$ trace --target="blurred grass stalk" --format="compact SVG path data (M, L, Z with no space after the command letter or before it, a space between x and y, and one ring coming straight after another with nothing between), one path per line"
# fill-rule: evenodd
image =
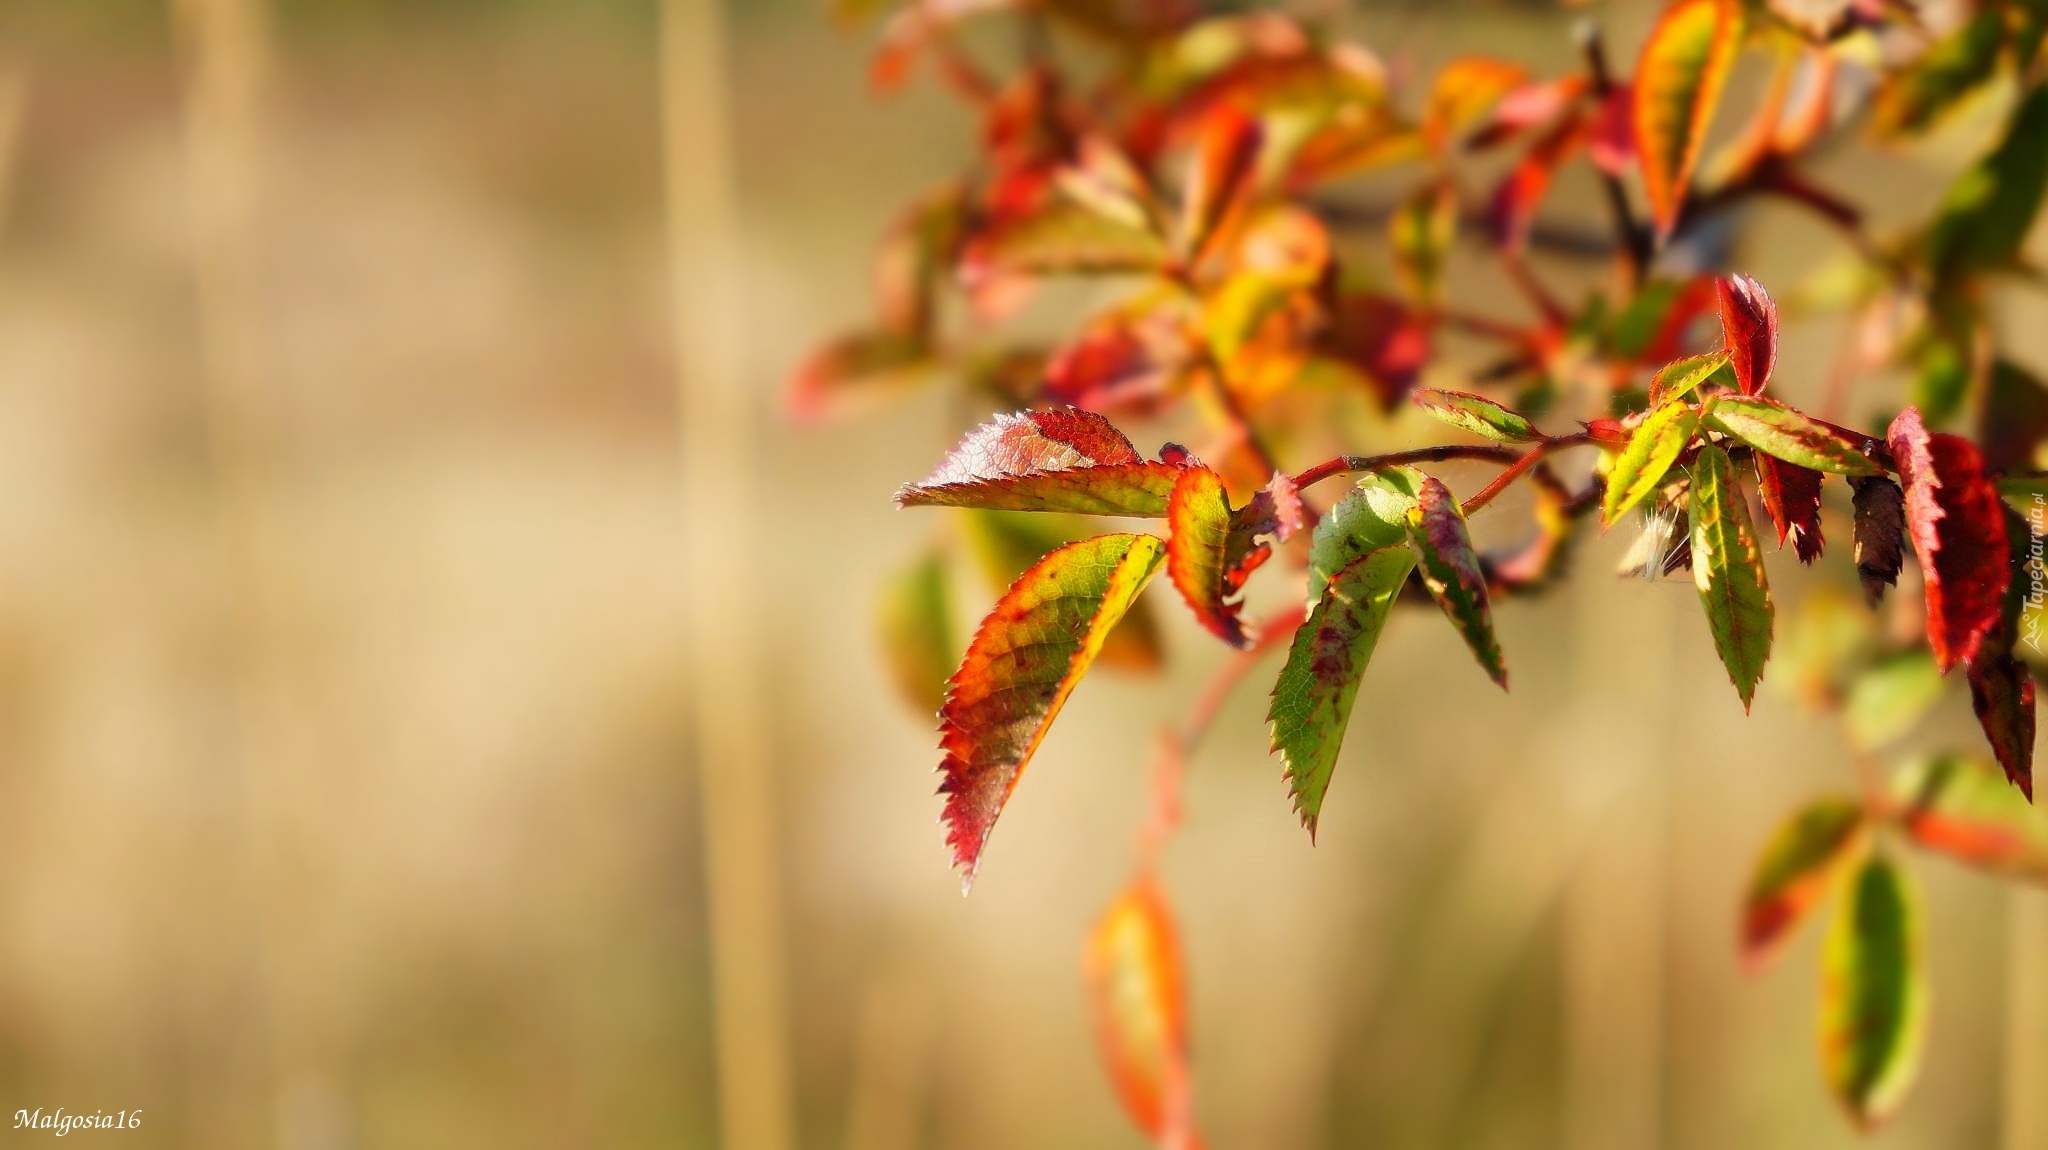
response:
M706 870L722 1144L734 1150L784 1150L793 1145L780 879L755 598L753 592L753 470L757 438L745 367L742 298L723 0L662 0L661 87L683 518L693 583L686 593L693 679L689 686Z
M290 960L284 949L292 906L282 797L290 762L283 749L272 617L278 607L263 566L263 378L256 341L259 329L255 217L259 195L260 110L269 58L265 0L172 0L172 15L183 55L186 166L195 323L222 595L232 733L224 780L241 834L231 853L232 892L225 901L231 951L247 970L237 1016L223 1021L225 1059L210 1113L194 1123L211 1146L292 1141L290 1131L252 1135L249 1117L280 1101L286 1088L314 1069L296 1044L302 1030L283 1017Z
M2048 986L2043 986L2043 972L2048 970L2048 894L2030 887L2016 886L2008 892L2008 930L2005 1075L2003 1091L2005 1105L2003 1145L2009 1150L2028 1150L2048 1145Z

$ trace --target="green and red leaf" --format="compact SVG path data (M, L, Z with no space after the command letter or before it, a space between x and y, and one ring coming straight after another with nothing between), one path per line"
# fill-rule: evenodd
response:
M1185 977L1178 935L1164 894L1150 878L1140 876L1125 889L1097 921L1087 940L1084 967L1099 1045L1113 1084L1128 1114L1147 1136L1163 1147L1192 1148L1196 1141L1192 1118Z
M1221 230L1233 213L1240 212L1252 193L1265 134L1257 120L1226 104L1209 112L1198 135L1183 202L1181 250L1189 260L1199 259L1212 238Z
M1975 446L1958 436L1927 432L1916 409L1909 407L1892 422L1887 439L1904 484L1906 522L1925 577L1929 642L1944 673L1975 654L1985 636L1998 624L2012 571L2003 504Z
M1716 280L1716 290L1723 330L1724 345L1735 375L1738 389L1743 395L1754 396L1760 394L1768 383L1775 365L1778 339L1778 313L1776 304L1758 281L1745 274Z
M1653 375L1649 390L1649 400L1651 408L1661 408L1676 400L1686 397L1729 369L1730 359L1728 352L1723 351L1684 358L1668 364Z
M1493 629L1487 585L1459 502L1444 484L1433 476L1422 478L1416 507L1409 515L1409 533L1424 586L1457 630L1489 677L1504 689L1508 684L1503 655Z
M1896 775L1893 786L1903 808L1900 820L1915 844L1977 868L2048 885L2048 816L2028 803L1995 766L1972 757L1945 756L1911 764Z
M1062 547L1020 576L981 624L950 684L941 715L943 817L956 864L970 886L994 824L1055 717L1101 649L1109 633L1154 574L1166 549L1161 540L1143 534L1112 534Z
M1794 930L1826 895L1846 864L1858 857L1869 840L1862 805L1850 798L1828 798L1811 803L1783 823L1760 856L1744 899L1741 931L1743 960L1752 969L1759 969L1776 955Z
M989 509L1155 517L1166 516L1173 488L1182 469L1176 464L1145 461L1120 431L1101 415L1072 408L1051 408L998 416L970 433L930 477L897 491L898 506L957 506Z
M1675 227L1710 124L1736 56L1742 32L1743 14L1735 0L1680 0L1666 9L1644 45L1634 76L1636 147L1657 236L1668 237Z
M1468 393L1435 389L1419 389L1412 394L1412 401L1442 422L1485 438L1504 443L1536 442L1544 438L1528 418L1489 398Z
M1921 927L1916 899L1903 871L1882 855L1868 858L1845 889L1826 946L1820 1017L1820 1044L1823 1067L1831 1090L1860 1128L1872 1129L1894 1113L1916 1077L1925 1037L1927 991L1921 953Z
M1272 544L1289 537L1304 524L1304 512L1297 493L1284 474L1240 509L1231 508L1220 476L1204 465L1192 464L1185 468L1174 489L1168 515L1171 532L1167 562L1169 577L1203 626L1232 646L1243 648L1249 643L1240 618L1242 589L1249 576L1270 557Z
M1740 441L1765 455L1802 468L1851 476L1872 476L1883 470L1852 443L1828 427L1781 403L1761 396L1725 395L1715 398L1706 410L1705 421L1711 428Z
M962 515L963 534L993 596L999 596L1051 551L1100 534L1100 523L1079 515L977 510ZM1159 672L1165 661L1163 629L1152 602L1142 598L1132 603L1105 641L1096 661L1103 669L1142 675Z
M1737 486L1732 462L1720 448L1709 443L1701 448L1692 475L1689 512L1694 578L1717 651L1747 711L1771 651L1774 608L1746 499Z
M1647 414L1630 435L1625 448L1616 456L1605 486L1602 502L1602 522L1609 527L1659 487L1667 474L1692 441L1699 427L1698 411L1681 401L1671 401Z
M905 391L933 377L937 366L928 347L921 339L893 331L865 331L844 336L815 350L791 375L784 396L784 411L794 420L813 421L857 407L868 401Z
M1415 565L1415 555L1406 547L1391 547L1361 556L1332 575L1305 624L1298 630L1273 693L1269 713L1273 750L1282 756L1291 799L1312 839L1362 678L1399 591Z

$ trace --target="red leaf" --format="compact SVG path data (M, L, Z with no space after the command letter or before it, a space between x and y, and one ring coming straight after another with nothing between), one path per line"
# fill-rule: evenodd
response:
M1759 395L1768 383L1775 364L1778 336L1778 315L1775 303L1759 282L1745 274L1719 279L1716 284L1725 341L1740 392L1746 395Z
M1163 516L1180 469L1172 464L1144 461L1121 432L1100 415L1073 408L1052 408L999 416L969 434L934 473L920 483L903 487L896 495L898 506L951 505L1003 510L1064 511L1092 514Z
M1165 545L1148 534L1111 534L1063 547L1049 554L1014 583L982 623L952 679L941 714L943 819L956 864L970 885L993 826L1048 729L1113 628L1155 572Z
M1943 672L1976 654L1986 634L1998 625L2011 574L2004 507L1975 446L1958 436L1927 432L1917 409L1909 406L1891 423L1887 440L1904 482L1907 525L1925 576L1928 613L1928 639Z
M1850 798L1828 798L1809 804L1781 825L1759 859L1743 904L1741 933L1743 961L1752 971L1761 968L1779 951L1791 933L1821 900L1845 866L1856 859L1869 838L1860 804Z
M1587 132L1582 117L1573 114L1537 141L1497 187L1490 202L1487 219L1495 244L1508 252L1519 253L1524 250L1535 215L1558 167L1585 143Z
M1403 401L1413 387L1430 356L1431 336L1429 326L1412 310L1390 298L1368 294L1354 294L1341 299L1333 310L1330 327L1323 335L1323 347L1332 357L1362 372L1386 410Z
M1615 87L1601 103L1594 116L1590 139L1589 156L1595 166L1608 175L1621 178L1634 166L1636 159L1633 116L1634 112L1632 89L1626 83Z
M2036 730L2036 688L2029 669L2007 650L1996 654L1981 654L1968 662L1967 673L1973 708L1991 746L2009 781L2019 788L2030 803L2033 796L2031 769Z
M1257 121L1232 106L1222 106L1211 112L1203 124L1188 181L1183 212L1183 251L1192 259L1198 259L1211 239L1248 198L1265 134Z
M1100 918L1090 934L1085 955L1085 968L1100 1048L1120 1098L1131 1117L1146 1135L1170 1150L1193 1150L1197 1143L1191 1114L1185 981L1178 937L1163 892L1147 877L1135 879Z
M1790 538L1802 563L1810 564L1822 553L1824 542L1820 520L1822 473L1758 453L1755 458L1759 474L1759 490L1776 529L1781 548Z

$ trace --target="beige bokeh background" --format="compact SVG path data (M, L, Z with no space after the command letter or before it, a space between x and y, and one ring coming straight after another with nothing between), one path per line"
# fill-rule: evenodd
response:
M140 1130L72 1135L137 1147L715 1146L718 1048L693 696L730 657L692 651L686 619L700 580L680 509L657 14L652 3L193 3L179 7L230 45L224 58L155 2L53 2L0 10L0 1066L0 1141L17 1110L143 1111ZM1815 1147L1859 1145L1824 1096L1812 1047L1817 931L1762 977L1736 969L1733 914L1749 860L1789 804L1850 777L1837 732L1779 696L1740 716L1684 586L1609 582L1618 540L1598 541L1569 592L1501 610L1517 690L1493 693L1444 628L1403 615L1378 653L1316 848L1308 845L1263 748L1261 689L1242 690L1196 761L1168 872L1191 958L1199 1114L1215 1147ZM936 525L887 503L960 429L956 407L929 394L832 426L780 424L774 392L807 343L863 316L868 245L890 210L959 163L973 127L927 88L886 104L865 94L863 45L799 0L733 0L727 60L736 181L743 388L762 441L755 467L719 492L747 521L752 634L778 871L750 892L782 926L790 1117L800 1146L1134 1147L1092 1051L1078 980L1080 938L1127 872L1153 735L1222 656L1176 616L1162 679L1095 678L1076 696L1018 794L972 898L963 902L939 841L929 723L905 712L880 673L869 610L880 582ZM1923 862L1936 1012L1924 1084L1879 1147L2048 1146L2039 938L2041 918L1987 880ZM1569 17L1514 7L1356 12L1352 28L1413 67L1477 48L1563 65ZM1743 257L1768 282L1799 279L1819 257L1794 218L1770 215ZM1879 214L1909 219L1941 185L1905 161L1834 173L1885 190ZM1835 329L1795 329L1782 374L1795 394L1817 394ZM1970 738L1966 704L1951 698L1926 743ZM1598 218L1587 188L1567 182L1558 210ZM1603 13L1630 45L1648 9Z

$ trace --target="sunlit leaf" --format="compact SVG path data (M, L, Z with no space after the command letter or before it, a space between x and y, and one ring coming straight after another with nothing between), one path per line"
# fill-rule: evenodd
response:
M983 621L951 681L941 714L942 784L947 841L966 884L971 884L994 824L1055 717L1100 650L1111 629L1154 574L1164 555L1165 543L1145 534L1111 534L1055 550L1017 580Z
M1171 533L1167 563L1169 577L1203 626L1233 646L1244 647L1248 641L1240 619L1240 598L1246 578L1270 556L1272 544L1299 529L1303 517L1298 495L1284 476L1241 509L1230 508L1221 478L1206 466L1189 465L1174 488L1169 513Z
M1391 547L1362 556L1331 575L1308 619L1296 634L1285 666L1274 688L1269 714L1273 750L1282 756L1293 805L1313 838L1362 677L1398 593L1415 565L1415 555L1408 547Z
M1417 504L1409 516L1409 534L1418 558L1418 569L1426 589L1455 626L1488 676L1505 689L1508 672L1493 628L1486 583L1459 502L1440 480L1428 475L1421 482Z
M1729 357L1739 391L1748 397L1760 394L1768 383L1776 362L1778 337L1778 306L1759 282L1749 276L1737 275L1716 280L1716 291L1722 323L1725 349Z
M1099 1047L1126 1112L1146 1135L1166 1147L1186 1148L1193 1145L1185 979L1178 935L1165 896L1152 880L1141 876L1125 889L1097 921L1087 940L1085 970Z
M1673 401L1649 413L1631 435L1625 449L1616 457L1605 488L1602 504L1603 522L1610 526L1654 491L1692 440L1698 429L1698 412L1681 401Z
M1323 596L1325 584L1336 572L1368 554L1402 544L1407 536L1407 515L1414 506L1415 491L1408 489L1413 473L1397 473L1392 481L1369 481L1353 488L1317 523L1311 538L1307 605L1312 609Z
M1071 408L1053 408L998 416L970 433L933 474L919 483L902 487L895 497L899 507L946 505L1002 510L1049 511L1150 517L1165 516L1179 466L1143 460L1125 437L1100 415Z
M1442 422L1485 438L1504 443L1534 442L1544 438L1524 416L1491 399L1473 394L1435 389L1419 389L1411 396L1414 402Z
M1867 602L1874 606L1882 597L1885 588L1895 586L1904 563L1906 526L1904 494L1899 486L1887 476L1851 480L1854 491L1854 557Z
M1666 8L1642 49L1634 77L1636 142L1652 218L1659 237L1669 236L1676 224L1708 129L1735 59L1742 32L1742 12L1735 0L1681 0Z
M1996 7L1987 7L1934 45L1911 66L1891 76L1879 87L1872 105L1872 128L1881 135L1895 137L1923 133L1993 76L2004 39L2004 14Z
M1872 750L1885 746L1911 731L1940 699L1945 686L1944 677L1928 651L1916 650L1899 654L1867 668L1852 683L1844 708L1844 721L1850 740L1858 749Z
M1821 493L1823 476L1821 472L1792 464L1764 455L1755 458L1759 479L1759 492L1775 528L1781 549L1790 541L1802 563L1811 564L1823 551L1825 542L1821 521Z
M938 713L956 654L944 552L933 547L907 567L893 574L884 584L878 607L880 635L892 679L901 696L914 708L928 716Z
M1760 396L1725 395L1716 398L1706 409L1705 421L1709 427L1742 442L1764 454L1807 469L1851 476L1879 475L1882 469L1850 442L1823 425L1792 408Z
M1975 653L1984 636L1998 623L2011 572L2003 506L1974 445L1957 436L1927 432L1916 409L1908 408L1891 423L1887 439L1904 483L1906 522L1925 578L1929 642L1944 673Z
M1868 858L1844 890L1827 942L1820 1014L1820 1055L1831 1090L1860 1127L1872 1128L1894 1113L1917 1074L1924 1041L1927 995L1921 953L1921 928L1916 901L1905 874L1882 855Z
M2039 82L2029 90L2014 113L2001 143L1994 151L1951 186L1929 238L1929 259L1939 276L2011 266L2039 211L2048 183L2048 149L2040 145L2048 136L2048 82Z
M1745 963L1754 970L1775 957L1792 932L1828 892L1846 865L1857 858L1868 841L1862 805L1850 798L1826 798L1806 806L1782 824L1758 860L1744 900L1742 916L1742 953Z
M1066 198L1055 198L1028 214L997 220L971 236L961 257L960 277L971 286L1008 276L1075 274L1156 273L1169 266L1172 252L1166 240L1154 231L1102 213Z
M1710 444L1702 447L1693 470L1689 510L1694 578L1717 651L1745 707L1749 708L1771 650L1774 609L1755 532L1751 523L1746 499L1737 487L1732 464L1724 451Z
M1489 57L1471 56L1451 60L1435 74L1429 98L1422 115L1423 132L1433 148L1442 149L1486 115L1504 96L1527 81L1528 73L1524 67L1510 61Z
M1649 388L1650 405L1654 408L1664 408L1673 401L1686 397L1718 376L1727 376L1730 361L1727 352L1718 352L1680 359L1667 365L1656 373Z
M1894 779L1894 790L1903 808L1901 823L1916 844L1973 866L2048 885L2048 816L2030 804L1993 764L1962 756L1944 756L1907 765Z
M1232 106L1221 106L1209 114L1198 137L1187 184L1182 216L1181 251L1195 259L1230 214L1241 209L1253 189L1264 133L1258 122Z

